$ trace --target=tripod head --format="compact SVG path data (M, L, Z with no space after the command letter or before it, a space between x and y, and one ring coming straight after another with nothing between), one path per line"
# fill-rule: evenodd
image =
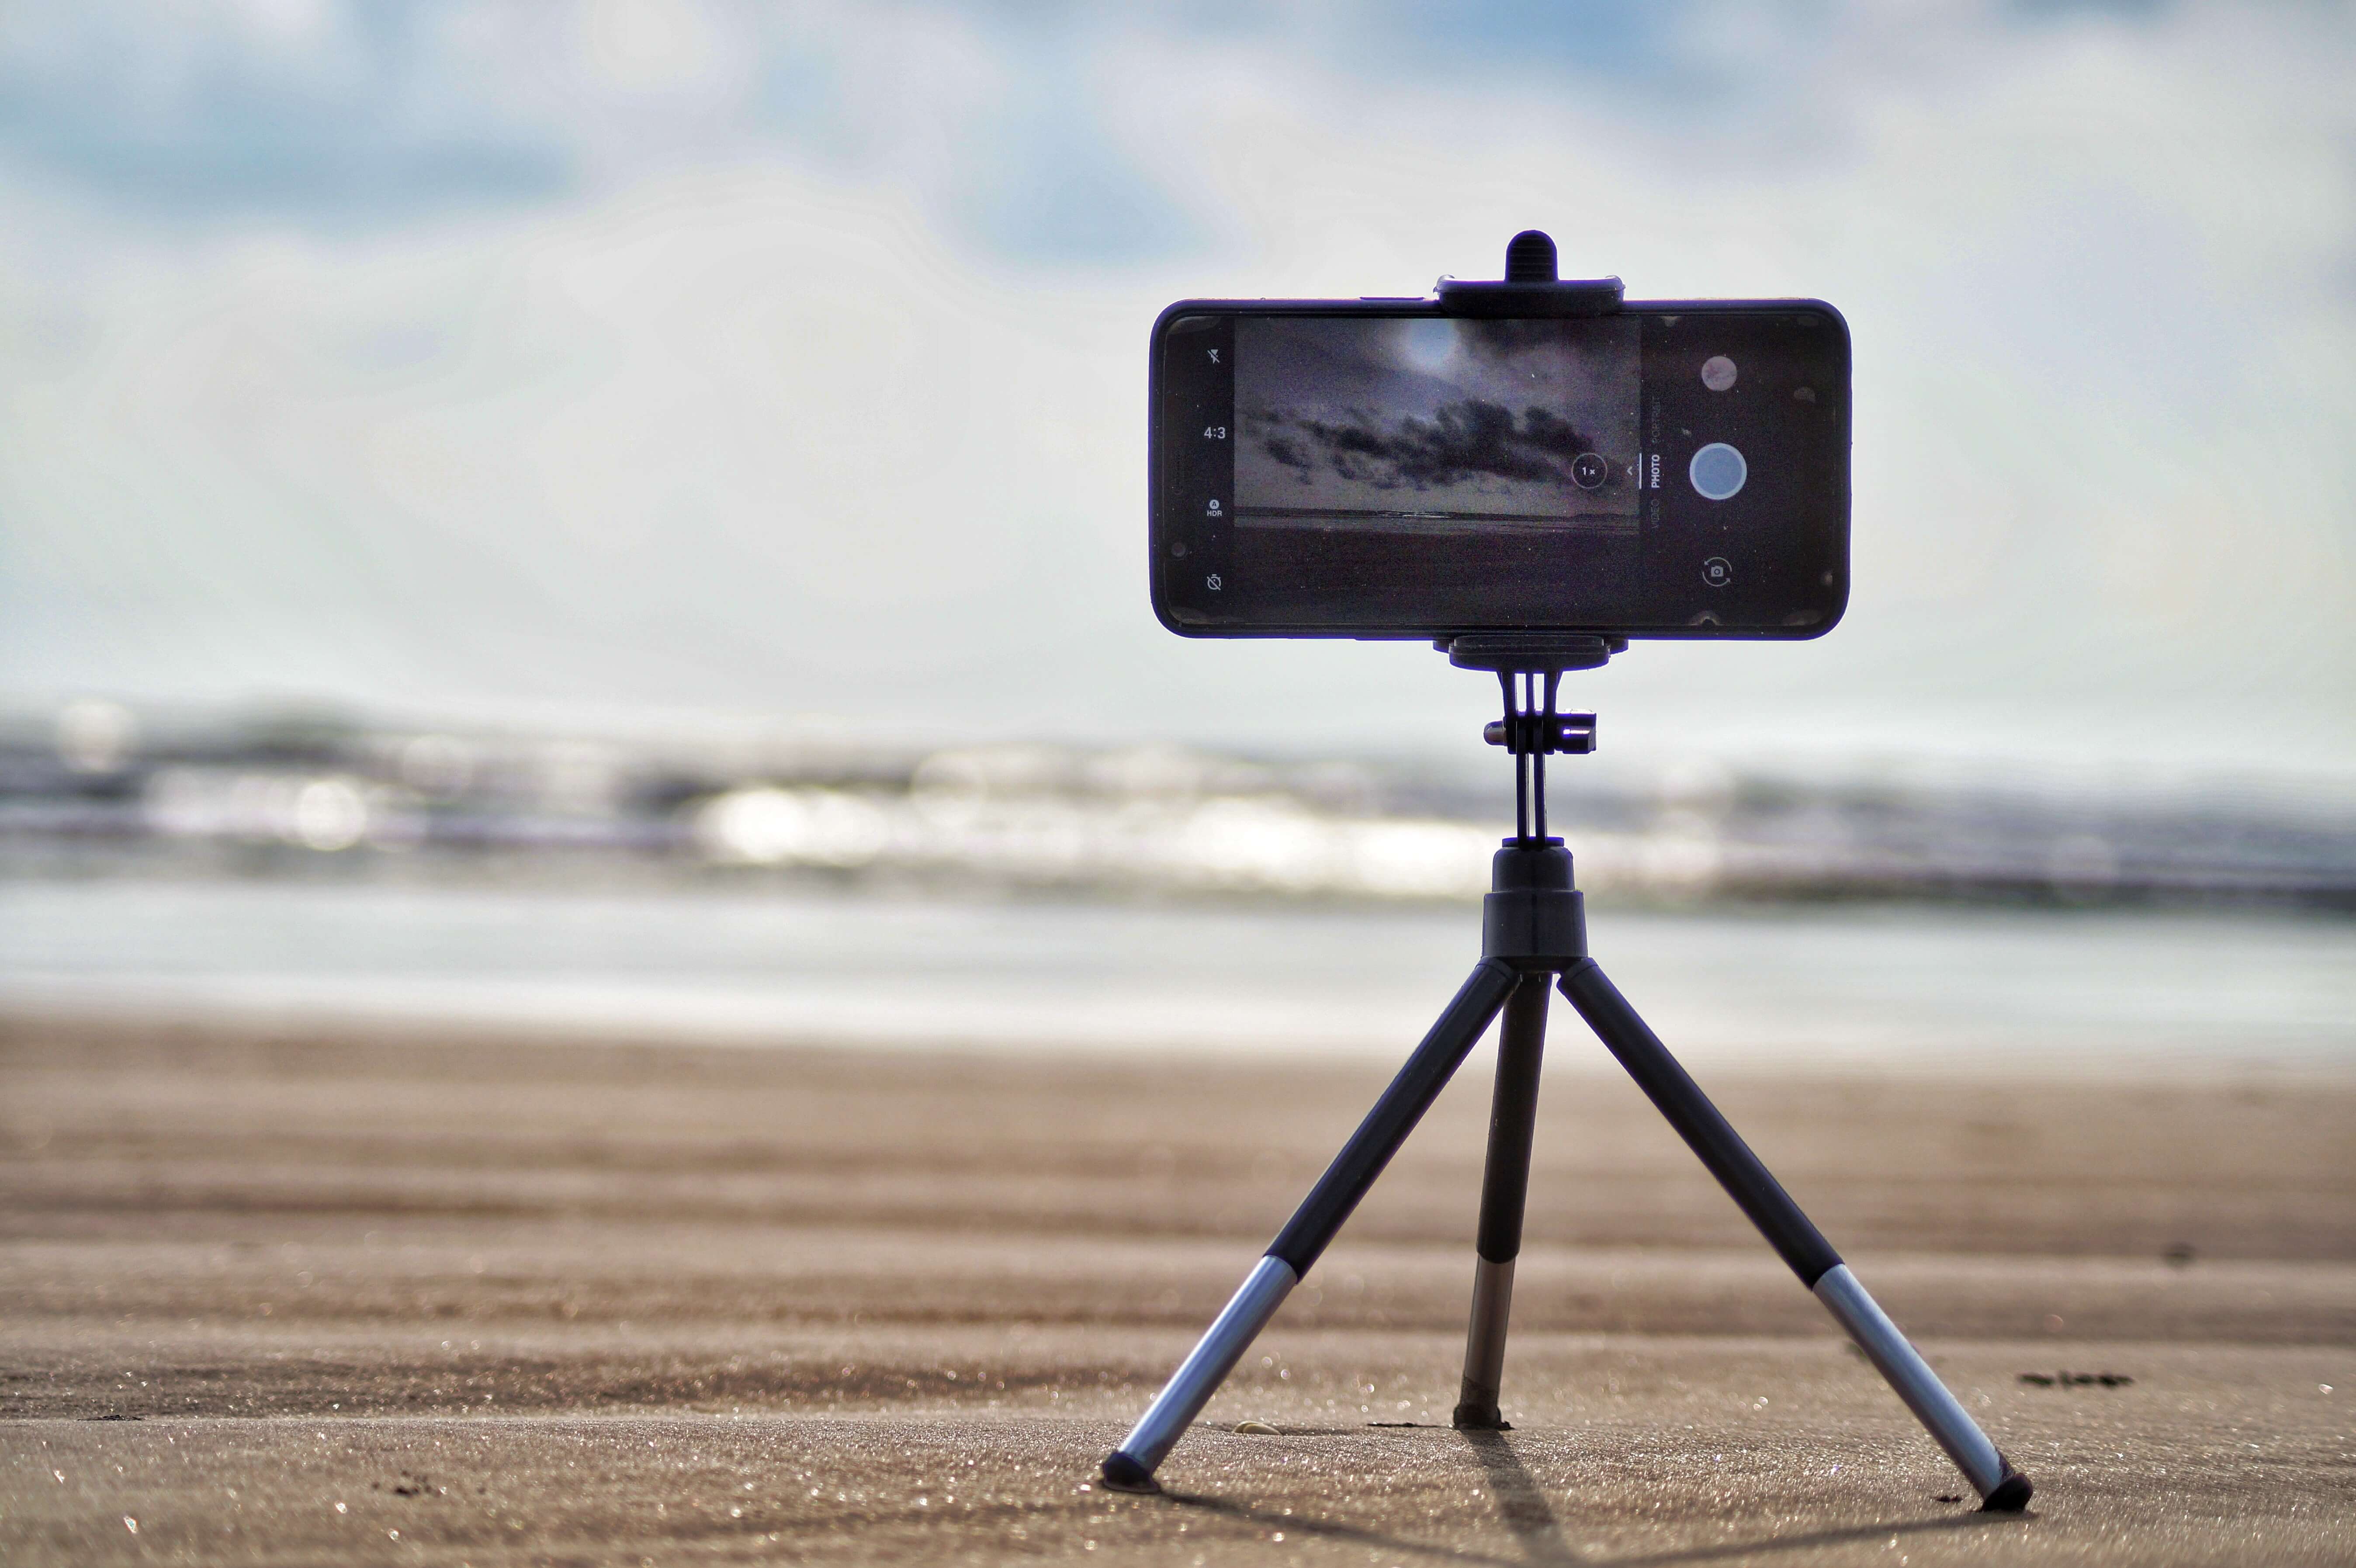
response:
M1600 667L1615 653L1626 651L1627 638L1580 634L1538 633L1464 634L1434 642L1457 667L1494 672L1501 684L1505 711L1503 719L1485 725L1483 739L1515 756L1516 773L1516 833L1513 843L1518 847L1560 843L1547 837L1544 759L1549 754L1589 754L1597 744L1597 717L1591 712L1560 713L1556 707L1559 680L1565 672Z

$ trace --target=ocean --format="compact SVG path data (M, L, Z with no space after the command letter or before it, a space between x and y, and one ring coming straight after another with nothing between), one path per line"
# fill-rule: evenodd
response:
M1106 1052L1258 1052L1403 1057L1478 956L1474 906L1003 897L717 887L632 891L268 880L102 879L0 881L0 1008L17 1017L163 1019L259 1027L407 1026L584 1039ZM1591 951L1672 1048L1697 1064L1970 1075L2143 1072L2233 1076L2356 1072L2356 921L2284 913L1837 903L1590 909ZM1550 1060L1609 1063L1559 1006Z

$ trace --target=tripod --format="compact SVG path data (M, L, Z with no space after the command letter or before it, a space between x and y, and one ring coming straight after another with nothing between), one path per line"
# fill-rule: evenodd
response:
M1516 759L1516 833L1494 854L1479 964L1227 1305L1101 1470L1107 1485L1126 1490L1158 1490L1152 1473L1355 1208L1494 1019L1503 1012L1464 1371L1452 1424L1461 1429L1503 1429L1498 1403L1515 1260L1520 1245L1549 987L1558 987L1780 1255L1845 1329L1994 1511L2024 1508L2032 1491L1858 1281L1849 1268L1587 954L1582 901L1563 841L1546 833L1545 759L1550 753L1583 754L1594 750L1594 715L1555 711L1558 682L1565 670L1597 667L1626 645L1618 639L1503 634L1459 636L1441 643L1455 666L1495 672L1505 693L1505 717L1484 732Z

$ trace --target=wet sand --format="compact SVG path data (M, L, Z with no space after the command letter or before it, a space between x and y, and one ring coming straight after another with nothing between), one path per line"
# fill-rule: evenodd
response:
M1094 1488L1094 1464L1135 1416L1380 1086L1380 1066L599 1046L376 1032L290 1033L0 1021L0 1562L1227 1561L1675 1563L2356 1562L2356 1083L2282 1079L2007 1084L1705 1074L1719 1103L2040 1491L2028 1516L1979 1515L1952 1469L1624 1080L1557 1066L1547 1081L1505 1403L1516 1431L1478 1437L1445 1429L1459 1369L1489 1075L1479 1055L1162 1473L1170 1497L1136 1499Z

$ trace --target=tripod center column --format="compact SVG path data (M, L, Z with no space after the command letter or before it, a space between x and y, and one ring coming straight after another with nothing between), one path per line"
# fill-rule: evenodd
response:
M1531 970L1559 971L1588 955L1582 896L1573 886L1573 859L1558 839L1507 839L1493 859L1493 886L1483 903L1483 956L1505 961Z

